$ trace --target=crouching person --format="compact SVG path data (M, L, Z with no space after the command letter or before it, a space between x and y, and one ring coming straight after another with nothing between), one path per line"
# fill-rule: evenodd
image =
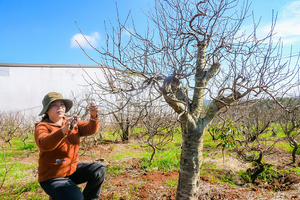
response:
M98 107L91 102L89 109L90 113L90 121L88 122L80 121L79 117L75 115L71 118L67 118L63 115L71 109L73 102L68 99L64 99L60 93L52 92L46 95L42 102L43 108L39 116L44 115L41 121L35 125L35 140L40 151L38 165L38 180L42 188L50 197L50 199L61 200L95 200L100 198L100 192L104 179L106 171L105 167L99 163L78 163L79 154L78 156L80 137L95 134L98 130L99 126L98 115ZM76 184L87 183L82 193Z

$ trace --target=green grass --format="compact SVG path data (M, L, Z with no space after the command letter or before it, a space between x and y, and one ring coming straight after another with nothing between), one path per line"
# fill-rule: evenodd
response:
M115 166L107 166L106 169L106 173L111 175L118 176L119 175L122 168L121 166L117 166L113 165Z
M11 140L12 146L11 146L7 143L5 146L5 150L16 150L14 149L20 150L37 149L36 143L34 141L34 137L33 135L29 135L29 137L25 142L25 146L22 140L17 137L15 137Z
M29 170L37 167L37 163L29 164L24 164L17 161L16 162L7 164L7 166L9 169L12 165L12 167L8 173L6 179L6 181L15 181L23 178L32 174L32 171ZM0 180L2 180L4 176L5 172L5 165L4 163L2 164L1 162L0 167Z
M207 132L205 132L204 135L204 143L203 141L204 146L208 147L209 148L215 148L216 150L218 142L213 140L212 136Z
M113 156L109 157L115 160L121 160L127 158L140 158L144 155L143 154L142 152L137 153L129 152L125 152L123 153L117 154Z
M26 150L37 149L37 145L34 143L28 143L24 146L23 144L23 146L18 148L18 150Z
M291 172L296 172L298 176L299 174L300 176L300 167L299 166L295 168L290 168L287 170L281 170L278 172L288 174Z
M182 141L181 128L179 127L175 133L173 138L173 142L176 143L182 143Z
M135 144L128 144L129 147L133 147L134 149L138 149L144 146L137 144L139 145Z
M2 193L1 194L1 199L13 200L18 199L23 199L40 200L49 199L49 197L45 195L43 196L40 195L42 191L42 190L38 182L36 181L31 181L26 183L22 183L17 181L15 182L9 186L10 189L5 191ZM26 198L24 195L26 192Z
M121 160L127 158L142 158L145 154L145 153L141 151L137 152L125 151L127 152L125 152L118 154L115 155L110 157L111 158L117 160ZM135 149L140 149L141 147L141 145L129 145L129 147L133 147Z
M137 127L135 127L131 129L131 133L135 134L136 133L144 132L145 130L143 128Z
M152 167L157 167L163 171L168 171L174 169L175 169L179 170L180 166L180 160L178 154L181 152L175 150L172 151L174 152L164 152L158 153L157 158L159 159L154 159L152 163Z
M25 145L18 137L14 137L11 141L12 146L5 144L5 152L6 162L7 168L13 167L8 171L1 193L0 191L0 199L14 200L17 199L24 199L41 200L50 198L44 194L44 192L37 181L37 177L33 176L33 169L37 168L38 164L36 160L32 160L32 164L31 161L27 159L25 164L21 161L31 154L37 154L37 147L34 141L34 136L30 135L28 139L25 141ZM5 165L4 160L3 153L1 150L0 155L0 181L2 181L4 177L5 173Z
M10 162L11 161L13 156L14 156L16 155L12 153L14 152L7 152L6 150L4 155L2 151L0 153L0 168L2 168L2 164L4 164L4 156L5 154L5 158L6 162Z
M210 154L206 151L203 151L203 157L208 157L209 155Z
M166 184L167 185L173 188L177 186L178 182L178 178L172 178L170 179L169 179L165 182Z
M123 160L121 159L125 156L122 154L117 154L111 157L111 158L115 160Z
M7 176L7 181L4 190L7 193L0 193L0 199L47 199L47 197L38 196L38 193L44 193L36 181L28 180L24 182L22 181L26 180L26 176L30 176L34 178L32 173L32 169L37 167L37 163L27 164L22 163L18 159L23 158L32 153L37 154L37 148L34 142L34 136L32 134L26 142L25 146L21 139L15 138L11 141L13 146L6 145L5 154L8 167L13 166ZM180 160L182 139L179 127L179 131L174 134L173 141L161 148L161 150L157 150L151 165L149 161L152 153L151 148L144 144L135 144L131 143L127 144L129 149L139 149L139 151L125 151L108 158L117 161L129 158L137 158L140 162L140 167L149 171L156 171L156 170L165 172L177 170L178 171L180 167ZM229 174L224 173L222 169L218 168L214 165L209 163L203 163L201 170L201 175L208 175L212 181L234 185L234 178ZM203 151L204 158L209 156L212 158L220 158L221 156L219 149L217 146L218 142L214 141L209 133L204 133L204 146L210 149L207 151ZM126 163L110 165L106 167L107 173L113 176L117 176L123 173L126 168ZM0 151L0 182L5 174L5 168L2 151ZM120 140L120 135L116 133L114 136L109 132L104 134L103 135L106 140ZM263 180L272 175L276 175L275 170L269 169L258 178ZM177 183L177 178L166 180L165 184L171 187L176 187ZM284 140L283 142L277 143L276 146L281 147L291 152L291 148ZM281 173L289 173L293 171L300 175L300 168L297 167ZM273 133L269 132L260 136L262 138L271 138ZM144 131L140 128L135 128L132 134ZM250 176L243 172L238 172L236 176ZM105 188L109 188L109 186L106 182L103 186ZM278 137L284 137L283 133L279 133ZM216 152L212 156L210 152ZM119 197L115 196L112 198L116 199ZM26 197L22 196L26 192ZM210 175L214 173L214 177ZM133 193L129 195L135 195Z
M228 172L223 172L223 169L217 168L214 164L208 163L203 163L201 169L200 174L203 175L208 175L208 176L210 180L219 184L223 184L223 183L227 184L231 186L236 186L235 181L234 183L235 177L235 176L239 176L243 173L238 173L234 175ZM218 176L215 176L216 175Z
M173 147L168 150L169 151L157 151L152 162L152 164L151 166L150 160L152 152L152 151L149 150L143 153L142 158L140 161L142 166L148 170L152 172L153 168L157 168L161 171L168 172L166 171L179 170L180 166L180 155L181 151L180 147L171 146Z

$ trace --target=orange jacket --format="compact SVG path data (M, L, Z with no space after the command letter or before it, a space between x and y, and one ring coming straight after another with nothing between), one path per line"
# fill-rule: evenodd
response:
M40 150L39 156L38 179L39 182L43 182L49 180L53 178L64 177L68 176L72 174L76 171L78 160L78 153L80 141L80 137L84 136L88 136L94 134L98 131L99 125L98 118L88 121L90 122L79 121L77 125L74 129L69 131L68 134L64 135L61 129L64 126L68 119L64 117L63 120L62 126L59 125L47 119L42 122L35 124L35 141ZM66 159L62 163L56 162L57 159Z

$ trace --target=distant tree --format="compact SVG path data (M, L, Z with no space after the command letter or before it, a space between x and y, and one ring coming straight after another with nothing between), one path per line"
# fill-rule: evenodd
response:
M272 130L272 124L278 120L278 116L274 115L274 107L271 107L268 102L263 100L264 101L259 101L251 102L249 106L240 109L239 111L242 118L235 122L235 126L239 132L241 137L234 140L240 145L237 149L237 157L241 162L245 162L252 163L255 167L251 175L251 181L254 182L259 174L263 172L268 164L263 161L264 156L267 155L277 153L274 149L275 145L278 141L276 136L277 134L273 132L272 137L263 136L263 134L269 134Z
M156 107L151 107L147 109L146 108L147 115L141 120L142 128L144 134L141 138L142 142L144 143L152 148L152 154L150 158L150 162L151 164L153 160L157 150L162 150L162 148L172 141L175 131L177 131L177 127L176 125L177 123L176 118L174 119L172 112L168 111L168 109L161 109L164 107L160 106L161 107L154 106Z
M276 110L276 115L280 117L276 124L277 125L275 129L277 129L277 132L281 131L285 134L285 138L287 142L293 150L292 151L292 162L289 164L294 164L296 161L296 156L297 152L300 147L299 145L300 137L300 111L299 102L297 98L293 98L295 99L289 99L288 101L284 102L284 106L289 109L283 109L278 106Z
M19 128L22 123L23 117L21 117L20 113L14 113L10 112L12 113L0 113L0 142L2 150L3 160L4 168L3 166L4 172L3 177L0 183L0 188L1 190L3 186L9 172L13 166L12 164L9 168L7 161L5 144L7 143L11 146L12 146L11 142L10 142Z
M117 112L112 112L112 115L116 124L118 124L120 132L122 133L120 135L123 142L128 142L130 133L132 128L141 120L144 118L145 113L143 112L144 110L145 109L141 108L140 107L130 103L129 101L125 107L122 101L119 106L116 105L117 110L120 110Z
M5 143L9 143L10 146L12 146L11 142L10 142L14 136L16 136L17 131L19 130L23 122L24 118L21 114L22 113L2 113L4 114L0 114L0 140L1 138L4 142Z
M250 99L269 97L276 100L276 95L283 94L293 86L291 81L296 72L297 68L282 60L282 41L274 42L273 38L274 32L275 18L270 28L270 32L264 38L258 38L258 25L253 19L253 29L244 33L241 27L248 15L249 5L247 1L242 4L237 0L155 0L155 6L146 13L149 21L147 30L140 34L133 20L129 21L130 15L122 22L117 11L117 25L111 22L112 27L111 32L106 26L106 46L96 48L91 45L99 54L100 61L90 58L95 61L106 78L105 82L91 79L91 84L95 86L95 91L104 91L111 94L126 93L130 96L134 91L155 90L152 94L158 98L162 96L170 107L177 113L181 127L183 140L179 176L176 199L198 199L200 187L200 169L203 159L202 155L203 147L203 135L218 112L223 108L229 106L234 102L241 99L245 102ZM201 113L205 96L210 97L211 101L205 114ZM134 78L125 78L117 70L123 70ZM124 39L124 31L132 35L128 41Z

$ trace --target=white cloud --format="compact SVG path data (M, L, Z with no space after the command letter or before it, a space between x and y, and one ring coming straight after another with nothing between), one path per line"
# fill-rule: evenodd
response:
M125 36L131 36L132 30L130 28L127 28L128 29L128 31L127 30L125 30L122 32L122 35L125 35ZM128 32L129 31L129 32ZM130 33L131 32L131 33Z
M274 32L276 33L274 39L278 39L281 38L283 42L284 45L289 45L294 44L300 42L300 1L295 1L291 3L284 6L278 16ZM270 25L269 25L262 27L261 32L265 34L264 35L270 31Z
M91 35L86 35L78 34L74 35L71 39L71 43L70 47L73 48L79 48L77 42L79 43L81 47L85 48L90 49L91 47L86 40L88 40L90 44L94 46L95 47L97 47L97 43L100 39L100 36L98 32L92 32Z
M282 13L283 17L294 17L295 14L299 16L300 14L300 9L299 11L300 5L300 1L295 1L291 3L286 5L283 7L283 11Z

